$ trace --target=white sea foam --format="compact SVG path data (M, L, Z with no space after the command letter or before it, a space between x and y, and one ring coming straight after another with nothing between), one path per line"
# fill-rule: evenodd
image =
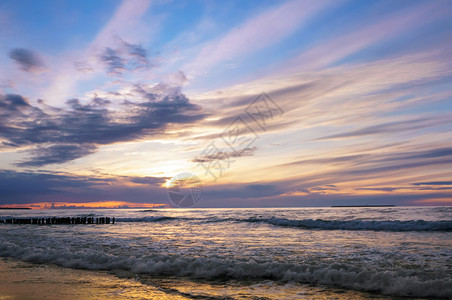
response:
M219 218L217 217L203 218L172 217L168 216L146 216L148 217L126 218L118 218L117 222L150 222L173 221L179 222L182 221L202 221L207 223L220 222L234 222L257 223L263 223L276 226L308 229L331 230L361 230L384 231L452 231L452 221L441 220L439 221L412 220L407 221L393 220L390 221L380 220L375 221L371 220L333 220L311 219L291 219L271 217L272 218Z
M413 220L405 221L395 220L391 221L353 220L331 220L313 219L295 220L280 218L270 218L266 219L252 218L239 221L250 222L260 222L278 226L297 227L309 229L343 230L365 230L388 231L452 231L452 221L435 221Z
M257 262L252 259L237 261L214 258L186 257L175 255L164 255L158 254L136 257L117 256L101 252L94 252L89 250L73 252L60 249L40 249L29 247L20 247L8 243L0 245L0 255L4 257L13 257L27 262L56 264L65 267L95 270L120 270L157 275L185 276L206 279L253 279L260 280L269 279L284 282L293 282L321 284L401 296L426 297L452 297L452 278L441 278L423 279L402 270L398 272L382 270L376 268L349 263L324 262L320 263L309 261L302 264L294 264L274 262Z

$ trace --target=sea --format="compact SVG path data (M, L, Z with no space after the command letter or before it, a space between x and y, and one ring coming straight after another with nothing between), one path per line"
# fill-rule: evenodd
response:
M205 208L177 209L92 209L0 210L0 219L43 217L115 217L115 224L63 225L0 224L0 256L37 264L51 264L67 268L109 271L119 277L129 277L157 288L169 294L199 299L360 299L438 298L452 299L452 207L326 207L322 208L255 208L217 209Z

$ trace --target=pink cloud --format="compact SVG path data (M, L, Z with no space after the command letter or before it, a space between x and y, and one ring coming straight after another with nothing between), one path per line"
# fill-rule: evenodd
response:
M327 2L323 1L299 1L297 0L288 2L276 8L270 9L250 20L232 30L220 39L213 40L205 44L197 57L182 69L192 72L193 71L198 72L203 71L223 61L235 58L241 55L249 54L278 42L294 33L301 25L307 21L319 11L326 6Z

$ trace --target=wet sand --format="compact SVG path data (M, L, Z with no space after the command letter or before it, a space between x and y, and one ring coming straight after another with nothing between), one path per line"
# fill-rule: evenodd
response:
M368 299L400 299L391 297L335 288L325 288L308 285L289 284L281 285L275 284L270 281L257 283L250 282L246 285L231 281L213 284L207 281L189 281L179 278L164 278L145 275L131 279L128 273L114 275L108 272L71 269L52 265L28 263L11 259L0 258L0 300L7 299L119 299L254 299Z
M26 263L10 259L0 259L0 300L7 299L128 299L132 298L137 299L188 299L179 295L170 295L154 287L142 284L136 280L125 278L119 278L107 272L68 269L52 265L47 265Z

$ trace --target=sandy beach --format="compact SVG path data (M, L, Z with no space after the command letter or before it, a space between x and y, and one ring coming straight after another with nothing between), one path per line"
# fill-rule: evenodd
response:
M28 263L8 258L1 258L0 263L0 300L9 299L139 299L193 299L193 297L201 299L273 299L274 296L279 295L280 299L333 299L393 299L393 298L347 290L316 287L309 285L300 286L296 285L275 286L269 282L263 282L259 284L253 284L247 287L232 286L228 283L214 285L200 281L195 282L181 281L175 278L171 279L164 279L144 275L137 278L121 278L105 271L94 271L65 268L54 265Z
M188 299L179 295L169 295L152 286L144 285L137 281L132 279L122 279L106 272L69 269L60 267L53 265L31 264L11 259L0 259L0 299L115 299Z

